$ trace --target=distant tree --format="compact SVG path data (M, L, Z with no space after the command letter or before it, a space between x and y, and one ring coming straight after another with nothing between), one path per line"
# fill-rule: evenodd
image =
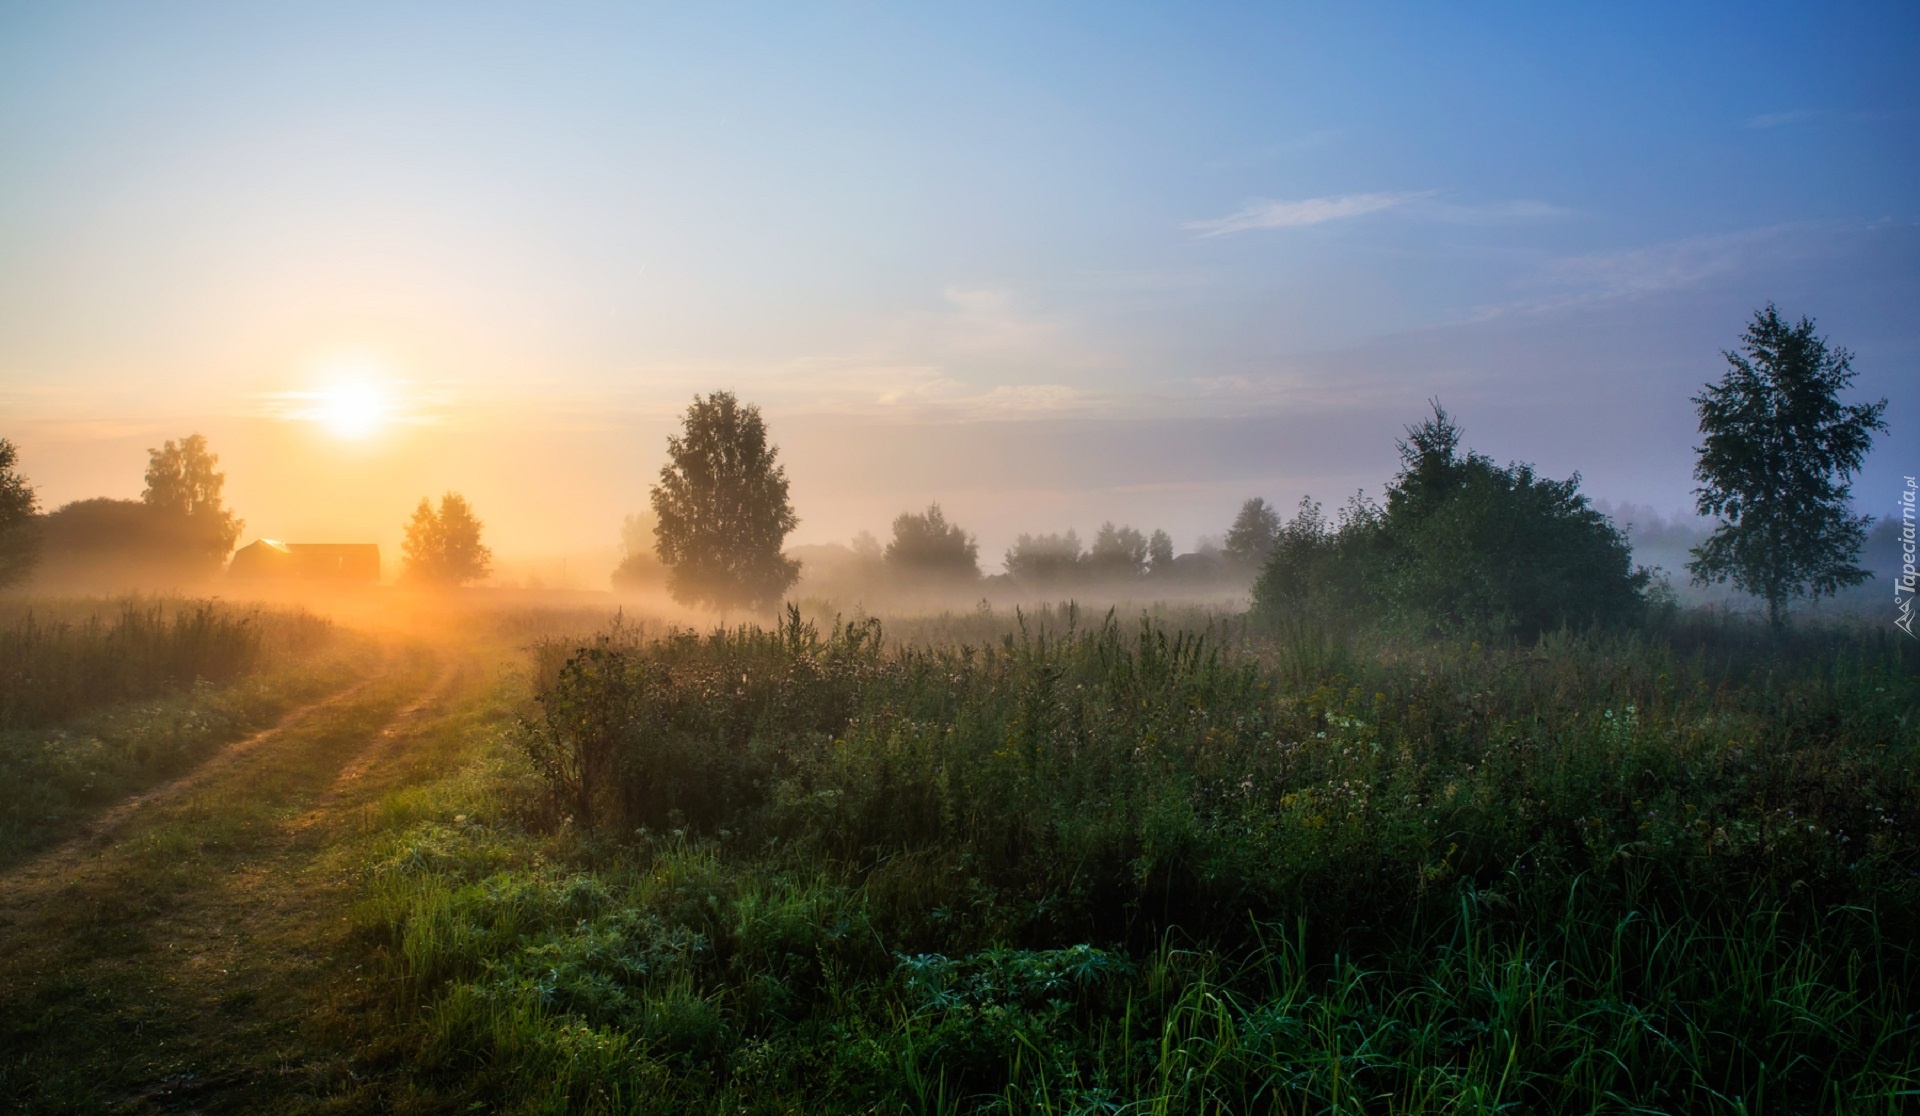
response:
M1148 572L1155 575L1165 575L1173 570L1175 557L1171 537L1163 529L1155 529L1148 540Z
M884 561L884 549L872 532L863 529L854 536L849 545L850 549L859 561L878 564Z
M423 497L405 528L402 550L404 576L413 581L435 585L459 585L487 577L491 568L491 551L481 543L482 522L476 517L467 501L459 494L448 492L442 496L437 513L429 499Z
M1458 452L1460 433L1448 414L1436 404L1432 418L1410 428L1399 446L1403 467L1388 487L1385 508L1358 496L1342 511L1337 526L1328 523L1318 504L1306 499L1294 519L1278 530L1268 561L1253 588L1255 612L1264 615L1312 613L1352 620L1386 619L1421 630L1531 636L1560 625L1619 621L1639 614L1651 574L1633 567L1626 538L1578 492L1578 474L1562 482L1536 476L1530 464L1499 466L1482 454Z
M225 477L217 468L218 456L208 452L206 438L196 433L177 442L168 439L160 449L150 449L142 502L159 514L185 525L180 535L199 563L216 569L233 549L245 524L222 505L221 494Z
M621 533L623 556L610 578L615 588L631 590L653 589L664 586L667 578L667 571L653 551L656 519L651 512L628 514L624 519Z
M1014 545L1007 552L1004 560L1006 572L1017 582L1033 588L1052 588L1071 583L1085 570L1082 544L1074 530L1070 529L1063 534L1030 535L1024 533L1018 536Z
M741 405L731 392L716 392L703 399L697 396L685 415L682 435L668 437L668 459L650 496L656 517L656 553L670 569L668 587L678 601L724 609L737 606L765 607L775 604L799 576L799 563L781 553L784 539L799 524L788 498L788 483L757 406Z
M1244 566L1256 567L1263 563L1274 545L1281 523L1279 514L1263 498L1255 497L1245 502L1227 534L1224 548L1229 560Z
M37 494L17 469L17 449L9 439L0 438L0 588L20 582L31 572L39 556L40 533L36 521Z
M980 576L977 541L960 526L948 522L938 504L934 503L923 513L902 512L892 523L893 536L883 552L888 569L905 577L953 582L977 580Z
M1872 575L1854 564L1872 519L1852 514L1849 502L1852 476L1861 466L1875 431L1885 431L1885 402L1841 404L1838 394L1852 383L1851 354L1842 348L1829 349L1807 317L1790 326L1770 302L1752 321L1743 336L1743 351L1723 353L1730 367L1721 380L1694 397L1704 438L1695 472L1698 511L1722 520L1687 566L1697 584L1727 582L1767 602L1770 625L1779 630L1792 599L1833 594Z
M1480 453L1457 454L1458 430L1438 406L1434 417L1411 429L1401 447L1404 470L1388 490L1387 508L1371 525L1386 548L1385 556L1356 560L1354 567L1381 580L1390 610L1402 618L1442 631L1535 634L1558 626L1624 620L1638 615L1651 574L1633 567L1631 549L1624 536L1580 494L1578 473L1563 481L1537 476L1530 464L1512 463L1502 468Z
M1087 564L1090 574L1105 579L1130 579L1143 575L1146 571L1149 553L1149 542L1141 532L1130 526L1117 527L1109 521L1102 524L1088 553Z

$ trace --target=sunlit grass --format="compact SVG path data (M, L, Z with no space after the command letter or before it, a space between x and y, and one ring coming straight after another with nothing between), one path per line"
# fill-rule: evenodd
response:
M186 684L158 682L159 692L131 699L120 688L96 681L83 683L97 690L77 715L51 726L0 731L0 866L68 832L91 813L185 772L226 745L269 725L291 710L337 691L372 669L378 655L366 640L332 634L322 621L300 614L286 614L292 631L280 631L278 614L244 614L254 648L241 676L218 681L188 676ZM113 638L121 629L97 625L89 637L84 629L51 639L79 643L98 635L101 645L88 654L109 655L126 646ZM162 619L146 649L172 644L174 628ZM8 684L28 690L38 685L38 675L18 675ZM148 627L147 614L129 611L135 626ZM41 658L70 666L62 656L49 654Z

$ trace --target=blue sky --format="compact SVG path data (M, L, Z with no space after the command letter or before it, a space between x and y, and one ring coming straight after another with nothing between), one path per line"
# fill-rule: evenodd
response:
M1694 394L1754 309L1770 298L1857 352L1861 395L1892 397L1891 424L1856 492L1872 512L1920 462L1913 389L1920 358L1920 9L1910 4L1056 6L4 5L0 9L0 419L49 501L137 491L145 445L199 427L224 451L234 501L261 531L391 533L419 491L461 487L520 550L612 544L620 511L640 506L672 417L695 391L727 386L764 405L789 462L806 542L840 538L937 497L994 552L1013 533L1120 519L1192 536L1219 528L1244 496L1338 498L1391 472L1394 435L1437 395L1485 452L1584 476L1594 495L1675 510L1689 503ZM381 370L409 422L383 444L338 452L290 430L284 406L344 353ZM302 496L380 478L358 505Z

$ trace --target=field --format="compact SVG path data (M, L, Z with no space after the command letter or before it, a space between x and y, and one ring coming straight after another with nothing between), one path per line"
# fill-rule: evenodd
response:
M694 632L586 611L445 612L374 631L345 630L230 677L102 703L61 725L129 724L286 687L276 728L189 756L137 812L113 804L136 786L61 798L48 832L15 852L0 911L0 1093L26 1111L1254 1112L1908 1111L1920 1087L1920 663L1896 637L1841 622L1775 639L1734 617L1684 613L1637 632L1553 633L1528 646L1403 640L1305 624L1276 632L1196 609L1113 615L1063 608L876 621L790 614L776 625ZM12 805L22 834L40 806Z

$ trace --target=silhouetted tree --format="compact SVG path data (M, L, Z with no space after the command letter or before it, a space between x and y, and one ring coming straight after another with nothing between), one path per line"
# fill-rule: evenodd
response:
M17 449L9 439L0 438L0 588L23 581L32 570L39 556L40 531L36 520L37 494L17 469Z
M1848 350L1828 347L1807 317L1790 326L1770 302L1752 321L1743 336L1743 351L1723 353L1730 367L1721 380L1694 397L1705 442L1697 448L1697 510L1723 519L1687 566L1697 584L1727 582L1767 602L1770 625L1780 628L1791 599L1833 594L1872 575L1854 564L1871 518L1853 515L1849 503L1851 480L1870 448L1874 431L1885 431L1885 402L1842 404L1837 397L1854 379Z
M457 493L447 492L442 496L437 513L429 499L423 497L405 528L402 551L404 576L413 581L435 585L459 585L487 577L491 568L491 550L481 543L482 522L476 517L467 501Z
M1017 582L1032 588L1052 588L1071 583L1078 578L1084 567L1082 545L1075 531L1070 529L1063 534L1031 535L1022 533L1006 554L1004 560L1006 572Z
M903 577L956 582L977 580L980 576L977 541L960 526L947 522L938 503L933 503L924 514L902 512L893 522L893 538L885 548L884 557L889 569Z
M196 433L177 442L168 439L161 449L150 449L142 502L159 514L185 524L180 536L199 563L210 569L217 568L232 550L245 524L222 505L221 495L225 474L217 470L218 456L208 451L205 437Z
M1148 540L1148 572L1155 575L1163 575L1173 572L1175 555L1171 538L1163 529L1155 529Z
M799 563L781 553L784 540L798 523L788 498L788 483L757 406L739 404L732 392L716 392L703 399L697 396L685 415L682 435L668 437L668 459L650 496L656 517L656 553L669 568L669 589L679 601L724 609L736 606L766 607L776 603L799 576Z
M1281 523L1278 513L1263 498L1255 497L1245 502L1228 532L1225 542L1225 549L1228 559L1243 566L1257 567L1264 562L1276 539Z
M1147 566L1149 546L1147 538L1138 530L1129 526L1118 527L1110 521L1102 524L1088 553L1087 564L1089 571L1098 577L1109 579L1130 579L1143 575Z

